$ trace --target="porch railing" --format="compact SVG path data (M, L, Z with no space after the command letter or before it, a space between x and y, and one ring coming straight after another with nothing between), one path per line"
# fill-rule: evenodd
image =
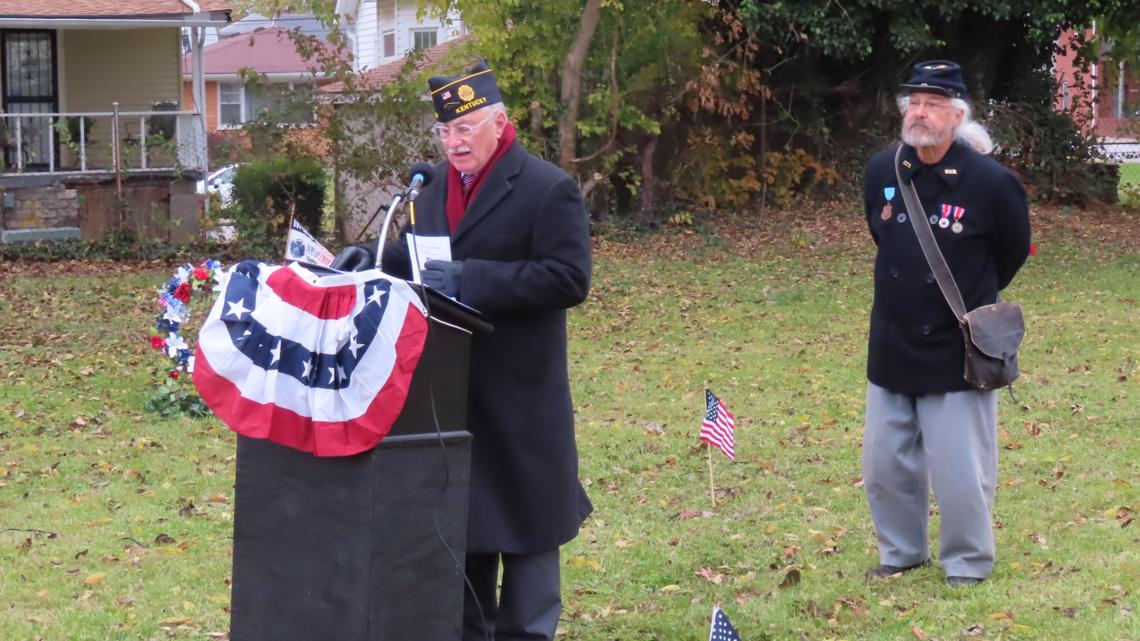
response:
M104 174L111 173L158 173L190 170L205 171L207 166L206 137L199 114L191 111L119 111L116 102L111 112L26 113L0 113L0 175Z

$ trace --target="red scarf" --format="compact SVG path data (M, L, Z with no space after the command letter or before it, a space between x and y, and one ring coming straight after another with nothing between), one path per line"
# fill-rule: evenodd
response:
M499 139L497 147L487 163L479 172L474 183L468 191L464 193L460 172L453 166L449 165L447 191L447 197L445 210L449 224L450 231L454 233L467 209L489 174L492 168L511 146L516 139L516 132L512 124L508 121Z

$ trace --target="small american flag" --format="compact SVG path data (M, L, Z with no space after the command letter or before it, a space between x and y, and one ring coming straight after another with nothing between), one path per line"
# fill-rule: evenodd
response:
M739 634L732 625L723 610L717 606L714 607L709 637L709 641L741 641Z
M735 460L734 439L734 418L724 405L710 390L706 388L706 410L699 435L701 440L718 447L730 460Z

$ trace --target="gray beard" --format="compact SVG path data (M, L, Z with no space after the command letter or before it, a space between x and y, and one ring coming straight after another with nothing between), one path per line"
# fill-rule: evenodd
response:
M928 147L935 146L945 141L945 136L935 133L921 133L912 131L904 125L901 131L901 136L904 143L913 147Z

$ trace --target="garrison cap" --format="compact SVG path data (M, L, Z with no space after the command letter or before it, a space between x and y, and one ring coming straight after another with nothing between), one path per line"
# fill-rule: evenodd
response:
M934 60L917 63L914 67L909 79L899 86L907 94L916 92L937 93L952 98L966 98L966 86L962 76L961 67L955 62L944 60Z
M491 69L484 60L463 74L455 77L440 76L432 77L428 81L434 108L436 121L443 123L453 120L475 110L502 102L502 97Z

